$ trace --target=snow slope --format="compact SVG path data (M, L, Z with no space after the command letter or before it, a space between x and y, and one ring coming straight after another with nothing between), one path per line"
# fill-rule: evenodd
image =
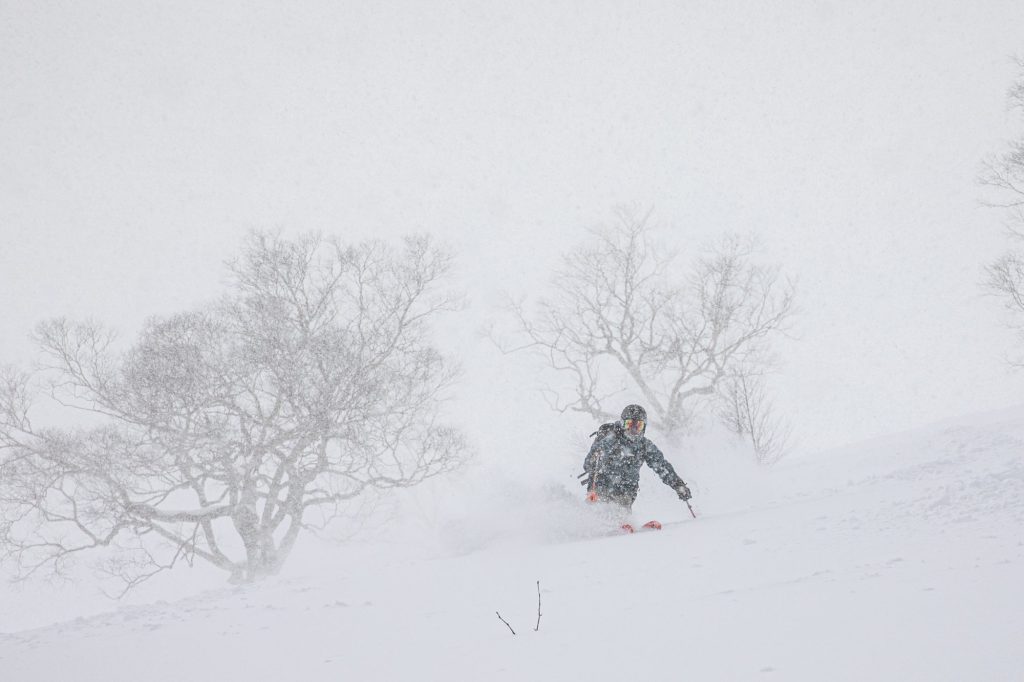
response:
M561 680L1024 680L1024 409L972 417L832 451L726 482L729 462L705 459L688 467L702 515L696 522L657 483L645 478L641 494L667 523L663 531L587 538L578 505L550 496L508 519L525 519L518 532L510 521L488 538L474 537L464 524L336 548L315 561L296 561L285 576L254 586L220 589L175 602L126 607L109 613L0 636L0 676L5 682L55 680ZM497 617L496 610L516 630L515 637Z

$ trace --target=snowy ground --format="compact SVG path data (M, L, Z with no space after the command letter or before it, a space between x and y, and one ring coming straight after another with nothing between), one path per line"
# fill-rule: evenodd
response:
M1022 680L1024 673L1024 409L965 419L837 450L761 472L733 476L708 458L688 468L702 516L696 522L653 478L643 480L641 513L657 513L666 524L664 531L585 538L586 525L563 500L543 498L487 535L488 513L457 525L420 529L419 537L401 536L337 548L315 562L298 561L285 576L257 586L221 589L177 601L127 607L94 616L0 636L0 678L6 682L57 680L546 680ZM496 610L516 630L515 637L497 617ZM542 604L538 631L537 580ZM568 523L555 525L560 509Z

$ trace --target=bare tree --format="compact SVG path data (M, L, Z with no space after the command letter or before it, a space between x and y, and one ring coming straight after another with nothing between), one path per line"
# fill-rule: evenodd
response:
M794 286L780 280L778 268L757 264L751 241L730 235L700 254L687 276L678 274L676 253L658 248L651 239L650 215L618 208L612 227L591 231L589 240L567 255L554 278L551 297L541 300L531 315L521 303L512 304L520 345L501 344L506 351L530 349L540 353L551 368L573 380L571 390L550 389L549 398L554 409L578 411L601 420L618 417L617 406L610 408L610 399L625 392L641 396L648 410L665 431L679 431L691 424L696 407L720 394L724 381L740 366L762 367L768 360L768 341L783 327L793 311Z
M787 450L792 429L788 422L778 416L767 390L764 373L746 368L738 368L723 382L717 414L728 429L739 436L748 438L753 446L758 461L763 464L770 464L779 460Z
M982 184L995 188L1003 199L989 204L1005 209L1009 216L1008 233L1012 243L1024 243L1024 137L1010 142L1008 151L992 157L984 163L981 179ZM1024 343L1024 251L1011 249L986 267L986 276L985 286L1003 299L1011 314L1011 324L1018 329L1022 343ZM1010 110L1019 112L1024 123L1024 59L1019 57L1016 61L1022 72L1007 93ZM1024 353L1014 364L1024 366Z
M239 259L229 265L230 289L220 301L202 309L148 322L133 346L118 353L113 335L96 324L52 320L39 326L36 336L46 361L35 376L8 369L0 378L0 546L24 577L47 567L59 572L75 554L116 546L107 568L131 586L180 561L200 558L228 572L234 581L250 581L279 570L302 531L337 516L346 503L371 490L410 486L455 467L466 450L461 433L438 422L438 403L455 375L451 366L428 341L428 321L459 303L454 295L436 290L452 259L425 237L408 238L400 250L375 241L349 246L312 235L291 242L275 235L253 234ZM92 413L95 424L87 428L37 428L29 419L34 382L64 406Z

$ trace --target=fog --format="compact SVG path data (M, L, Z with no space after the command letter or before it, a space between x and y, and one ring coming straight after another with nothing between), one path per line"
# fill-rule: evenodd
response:
M979 289L983 266L1005 248L1001 213L981 205L978 164L1019 132L1004 103L1024 41L1024 16L1017 1L929 2L857 3L524 2L508 8L498 3L256 3L8 2L0 6L0 268L0 361L26 365L35 357L28 336L37 321L59 315L105 321L130 339L146 318L194 307L219 295L225 269L249 230L320 231L352 241L426 231L450 245L458 256L455 283L467 292L469 308L446 318L437 334L465 371L449 408L473 438L478 467L515 471L517 480L564 480L578 472L580 438L594 426L587 418L557 415L543 403L537 362L524 355L504 356L478 331L500 315L504 295L541 297L560 258L622 204L653 208L661 239L688 260L704 242L728 230L756 234L770 258L798 282L798 313L789 337L776 345L780 367L770 380L779 411L794 423L793 458L813 457L823 449L956 416L1018 405L1022 378L1003 361L1012 343L1000 305Z

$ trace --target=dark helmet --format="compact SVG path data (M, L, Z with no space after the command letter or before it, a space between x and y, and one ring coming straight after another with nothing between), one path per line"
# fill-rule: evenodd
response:
M627 406L622 412L621 417L624 434L629 438L634 440L642 437L645 431L647 419L647 414L643 407L635 404Z
M622 420L631 419L637 419L646 421L647 417L647 414L643 406L632 404L625 407L622 412L620 417Z

